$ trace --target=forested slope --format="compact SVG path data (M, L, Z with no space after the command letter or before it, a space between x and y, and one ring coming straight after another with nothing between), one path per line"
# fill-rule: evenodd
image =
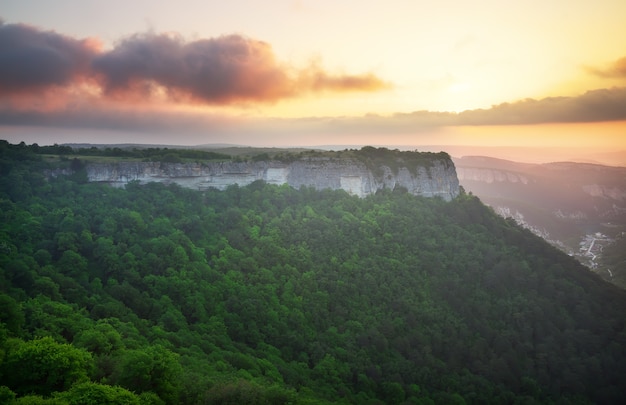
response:
M626 293L610 285L534 235L498 217L475 197L464 195L450 202L412 196L399 190L359 199L341 191L318 191L255 183L244 188L200 192L158 184L129 184L124 190L86 182L83 174L47 180L43 177L44 162L27 147L1 144L0 157L0 402L55 404L382 403L393 404L476 403L617 403L626 396Z

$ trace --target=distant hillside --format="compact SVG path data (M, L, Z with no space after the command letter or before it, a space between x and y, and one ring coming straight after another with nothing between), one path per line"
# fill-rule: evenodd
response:
M465 157L454 159L461 186L479 197L504 217L511 217L570 254L574 255L604 278L626 288L626 250L621 254L604 255L604 248L622 243L626 229L626 168L567 162L544 164L527 164L486 157Z

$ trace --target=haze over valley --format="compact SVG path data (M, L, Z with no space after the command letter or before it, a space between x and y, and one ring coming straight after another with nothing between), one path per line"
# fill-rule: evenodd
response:
M478 156L467 156L454 159L460 183L465 189L480 197L483 202L491 206L500 216L513 218L522 225L579 260L604 278L625 288L626 254L619 253L626 241L626 167L611 167L594 164L566 162L542 164L529 164ZM607 251L610 258L604 257Z

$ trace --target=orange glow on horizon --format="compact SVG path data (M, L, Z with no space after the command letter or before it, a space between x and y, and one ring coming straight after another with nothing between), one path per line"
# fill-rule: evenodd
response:
M612 122L571 123L552 123L548 124L499 126L462 126L449 129L451 134L447 144L489 146L541 147L590 148L622 150L626 149L626 121L614 121Z

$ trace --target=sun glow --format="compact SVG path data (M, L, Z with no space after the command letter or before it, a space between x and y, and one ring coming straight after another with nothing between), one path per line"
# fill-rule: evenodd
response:
M174 7L164 2L147 7L125 0L90 2L63 0L67 7L31 0L6 0L0 25L0 40L10 41L9 53L0 48L0 58L11 58L0 70L0 128L52 128L67 129L78 142L82 132L119 131L121 139L131 134L136 141L163 143L170 134L174 143L245 143L258 145L373 144L377 145L466 144L521 147L625 149L626 119L625 23L626 3L622 0L583 2L530 0L509 5L497 0L484 0L479 4L450 0L435 2L392 0L386 3L324 0L298 3L297 7L274 1L254 8L249 0L234 0L224 3L189 0L194 7ZM25 131L4 132L10 140L23 141ZM205 16L220 16L208 24Z

